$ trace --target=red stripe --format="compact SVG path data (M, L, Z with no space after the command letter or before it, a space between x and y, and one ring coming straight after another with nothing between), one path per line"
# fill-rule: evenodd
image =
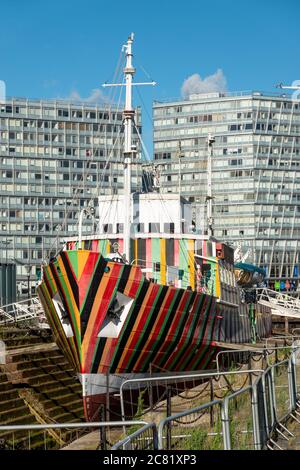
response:
M94 272L95 266L97 263L99 259L100 255L98 252L90 252L86 262L85 266L81 275L80 280L78 283L79 297L79 307L81 310L81 306L82 307L87 294L88 294L88 288L92 278Z
M188 314L188 317L185 324L184 329L181 335L181 338L175 349L169 358L164 366L164 368L168 369L168 368L172 363L176 356L177 356L178 352L185 342L188 336L187 336L191 323L193 319L193 312L192 312ZM192 294L189 292L186 293L190 296Z
M196 350L196 346L198 339L199 341L201 324L202 323L205 315L204 312L205 312L205 308L207 305L207 299L206 297L201 310L199 313L199 317L196 324L192 334L190 337L189 341L190 345L186 350L183 356L180 360L176 366L176 370L182 370L182 367L184 362L189 355L193 349ZM197 296L194 303L191 314L192 318L194 316L197 309L197 306L199 306L200 296Z
M174 298L174 296L176 289L170 287L166 295L166 299L157 314L158 321L155 325L155 329L152 329L150 335L150 340L147 344L147 350L144 349L136 364L135 364L133 368L137 370L142 367L143 363L147 358L147 357L152 350L152 347L154 343L158 338L161 331L162 326L168 312L171 303Z
M122 265L118 263L111 263L111 270L109 274L109 280L105 289L102 295L102 300L99 305L97 314L95 317L94 325L93 325L86 357L84 362L85 364L85 372L90 371L91 367L92 360L95 352L95 348L100 327L107 313L108 306L112 298L113 292L117 283ZM95 295L99 295L98 293Z
M183 314L183 308L187 301L191 292L185 291L177 308L174 313L174 318L171 324L165 339L160 349L157 353L153 360L153 364L158 363L165 359L165 354L169 347L170 343L174 343L174 338L180 319ZM161 367L165 367L164 363ZM175 289L174 293L177 291ZM175 346L173 344L173 349Z
M135 331L130 343L126 343L124 350L128 350L127 351L123 360L121 364L120 362L117 369L126 369L127 366L133 351L136 346L144 327L150 311L160 286L157 284L149 284L149 289L151 289L150 295L148 298L147 303L143 302L137 316L137 318L143 309L143 312L139 322L134 324Z

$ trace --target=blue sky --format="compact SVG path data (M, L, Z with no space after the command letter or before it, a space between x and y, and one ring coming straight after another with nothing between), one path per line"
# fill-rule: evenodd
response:
M184 79L198 73L203 79L221 69L229 91L257 89L265 91L275 91L274 84L281 82L289 83L300 78L299 61L299 33L300 3L296 0L254 0L246 2L231 0L213 0L209 1L193 0L182 1L105 0L53 0L46 2L35 0L1 0L0 57L0 80L6 81L7 95L40 98L68 97L74 91L82 97L87 97L104 82L112 79L120 53L120 48L131 31L135 31L134 59L137 70L137 80L149 80L145 72L159 83L156 88L140 89L146 107L143 111L143 124L146 144L151 148L151 100L179 97ZM140 97L136 94L136 104L141 104Z

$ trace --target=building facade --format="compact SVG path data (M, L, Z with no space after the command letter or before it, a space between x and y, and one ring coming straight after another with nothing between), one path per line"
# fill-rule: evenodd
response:
M266 270L269 286L278 290L298 290L300 255L300 104L288 96L248 92L244 93L218 93L191 95L187 101L155 102L153 106L154 132L154 159L160 175L161 192L179 192L194 203L196 229L205 233L207 229L205 210L208 191L208 152L211 151L212 165L211 177L213 216L213 233L216 238L241 246L244 253L248 252L247 261L256 263ZM215 141L211 149L206 144L210 133Z
M0 103L0 240L1 260L5 262L15 260L17 267L18 293L26 293L29 285L34 286L39 276L41 264L61 248L61 240L64 236L78 233L78 218L81 210L86 207L97 204L97 199L100 194L122 193L124 174L122 161L123 151L123 116L120 110L110 105L95 105L62 101L38 101L16 98ZM133 165L133 188L140 188L140 165L138 159ZM84 221L83 233L93 230L93 219ZM137 128L140 133L141 114L138 108L137 113ZM139 149L137 130L133 128L134 142Z

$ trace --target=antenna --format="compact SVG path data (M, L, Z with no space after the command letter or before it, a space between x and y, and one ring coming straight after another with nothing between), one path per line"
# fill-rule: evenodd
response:
M181 196L181 159L184 155L182 154L182 150L181 141L179 141L178 144L178 148L176 153L177 153L179 164L179 175L178 173L179 181L179 186L178 184L179 190L179 196Z
M213 228L212 207L212 202L213 198L212 193L212 167L213 145L214 141L215 143L215 138L210 134L209 133L207 140L208 147L207 170L207 194L206 198L207 206L207 226L208 236L211 237L213 236Z

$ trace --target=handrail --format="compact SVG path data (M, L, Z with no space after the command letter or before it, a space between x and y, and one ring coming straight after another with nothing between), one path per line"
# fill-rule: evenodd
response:
M111 450L116 450L124 446L125 446L134 439L138 437L150 428L153 432L153 446L155 450L157 447L157 427L155 423L150 423L145 425L141 428L128 436L127 436L122 440L118 442L113 446L112 446ZM126 449L126 447L123 448Z
M260 369L197 374L196 377L200 378L229 375L235 375L243 373L259 372L260 373L252 385L248 385L239 390L228 395L222 399L214 400L189 410L184 411L167 417L160 421L158 427L158 449L163 449L163 432L164 426L172 421L209 408L218 404L221 409L221 415L223 446L225 450L230 450L232 446L230 428L229 401L244 393L249 392L251 409L253 440L253 445L255 450L261 450L271 441L272 433L279 424L294 412L297 406L297 387L295 363L295 351L300 349L300 347L293 347L289 358L280 361L272 365L268 365L267 369ZM283 416L278 416L276 400L276 384L274 380L275 369L283 365L287 365L286 372L286 381L283 386L288 389L289 399L289 411ZM140 382L148 382L178 379L178 376L154 377L146 379L128 379L121 384L120 391L121 406L123 419L124 417L123 392L124 384ZM115 449L127 444L133 439L142 434L142 429L132 435L127 437L115 445ZM259 386L262 385L262 399L259 399ZM269 407L270 416L268 416L268 409L267 396L270 400ZM180 377L185 379L195 375L185 375ZM153 427L153 423L146 428ZM259 412L262 411L263 415Z
M163 429L165 425L166 424L171 421L175 420L193 413L197 413L211 407L219 404L219 405L223 404L221 399L217 399L189 410L182 412L177 413L171 416L167 417L160 421L158 428L158 447L159 449L163 449ZM222 422L223 424L223 419Z
M148 378L130 379L124 380L120 386L120 396L121 416L124 421L125 419L125 411L123 391L124 387L129 383L133 383L133 384L142 382L146 383L150 383L156 381L165 381L165 382L173 380L178 380L179 378L184 380L189 379L199 379L197 380L208 378L218 377L228 375L232 375L256 373L262 373L265 371L262 369L250 369L245 370L236 371L216 372L211 372L205 373L177 375L149 377Z

